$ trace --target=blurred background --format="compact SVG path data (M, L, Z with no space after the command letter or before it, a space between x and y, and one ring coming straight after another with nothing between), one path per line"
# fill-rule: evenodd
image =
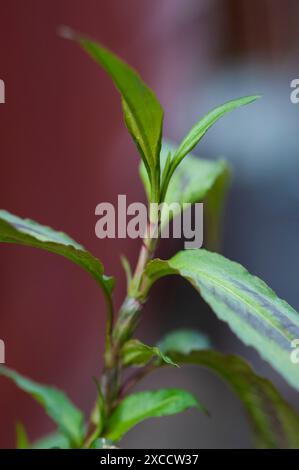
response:
M263 99L226 117L210 130L196 151L205 158L226 157L233 168L233 179L224 217L222 250L226 256L243 264L253 273L261 277L295 308L299 308L298 283L299 248L298 240L299 174L298 106L290 103L290 81L298 77L299 29L299 3L295 0L74 0L0 0L0 77L6 83L6 103L0 107L0 207L65 231L99 257L106 267L106 272L118 277L115 300L118 306L125 292L125 281L118 257L123 252L135 263L138 249L134 240L97 240L94 234L96 204L103 201L116 202L118 194L127 194L128 202L145 200L138 176L138 155L123 124L119 98L106 74L73 44L57 36L58 25L68 25L101 41L133 65L156 92L165 109L165 134L176 142L211 107L243 95L262 93ZM0 338L6 342L6 364L36 380L62 387L86 413L91 409L96 392L92 377L100 374L104 324L104 302L97 286L81 269L54 255L28 248L2 245L0 249ZM210 418L191 411L178 416L146 422L129 433L123 443L123 447L251 448L250 434L241 406L226 386L206 370L188 368L155 374L142 387L182 386L195 393L211 412ZM154 286L152 299L146 307L139 335L147 344L155 343L169 328L194 327L209 335L216 348L226 352L240 353L250 361L258 372L272 379L287 399L298 407L298 396L253 350L242 345L224 324L220 322L187 283L175 277ZM0 448L15 446L15 425L18 420L24 423L32 440L53 429L49 420L33 401L5 380L0 380ZM160 247L159 255L166 258L181 246L173 241Z

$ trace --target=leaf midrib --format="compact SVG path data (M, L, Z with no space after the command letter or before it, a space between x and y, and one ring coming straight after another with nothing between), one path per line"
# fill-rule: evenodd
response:
M242 298L235 290L230 288L224 280L223 284L218 281L212 276L207 275L204 271L198 270L202 275L204 277L211 280L213 282L221 288L232 294L242 302L261 315L264 320L277 331L284 336L285 339L290 340L290 339L284 331L283 332L279 329L277 325L274 324L268 316L265 316L264 312L258 308L258 303L257 305L254 301L252 306L246 299ZM188 279L192 280L192 277L186 276ZM275 344L277 344L276 341Z

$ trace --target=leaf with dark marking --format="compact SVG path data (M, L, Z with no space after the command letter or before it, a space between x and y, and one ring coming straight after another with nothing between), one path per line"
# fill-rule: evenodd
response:
M246 344L253 347L292 385L299 390L299 368L297 364L292 363L290 355L292 351L291 341L299 337L299 314L286 302L282 300L260 279L252 275L242 266L225 258L219 254L201 250L188 250L180 252L168 261L154 260L147 265L146 276L153 282L160 277L170 274L179 274L188 280L202 296L221 320L226 321L238 337Z
M243 404L245 410L254 435L255 445L260 448L277 448L286 449L299 448L299 415L283 398L271 383L271 382L255 374L251 367L241 357L230 355L225 355L216 351L209 350L193 351L188 354L183 354L178 352L167 350L167 354L178 364L191 364L204 366L210 369L226 381Z

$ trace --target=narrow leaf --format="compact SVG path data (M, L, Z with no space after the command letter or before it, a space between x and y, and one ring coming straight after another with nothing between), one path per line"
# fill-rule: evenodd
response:
M217 107L204 116L199 122L194 125L182 142L178 148L175 154L173 159L176 167L184 157L194 148L209 129L212 125L216 123L219 119L227 113L235 109L240 107L251 103L261 97L257 95L255 96L249 96L237 99L232 100L222 105Z
M162 360L162 362L176 366L171 359L156 347L147 346L138 340L132 339L125 343L121 351L122 361L125 366L143 366L147 364L154 358L158 358Z
M155 176L159 173L159 158L161 143L163 116L163 111L160 104L152 90L144 83L136 71L131 68L123 61L110 51L100 44L67 29L67 36L78 41L80 45L84 48L97 63L101 65L111 78L115 86L121 95L125 121L128 129L135 142L151 178Z
M105 433L105 437L113 441L117 441L133 427L146 419L154 417L158 417L176 414L192 407L195 407L204 412L203 407L192 394L186 391L177 389L162 389L157 391L153 391L139 392L129 396L122 401L116 408L112 414Z
M22 219L3 210L0 210L0 242L22 245L39 248L62 256L70 260L85 269L98 283L102 288L107 298L110 298L114 283L113 279L104 275L103 270L103 266L99 260L93 256L80 245L73 240L67 235L61 232L58 232L48 227L39 224L29 219Z
M239 264L231 261L218 254L209 252L203 249L182 251L168 261L154 260L147 266L147 275L152 281L168 274L178 274L186 278L195 287L221 320L226 321L238 337L246 344L255 348L290 384L299 390L299 369L297 365L292 363L290 355L292 351L291 341L299 337L299 314L289 305L278 297L263 281L252 275Z
M299 448L299 415L283 398L275 388L271 382L255 374L251 367L241 357L230 355L225 355L215 351L209 350L204 351L194 351L189 354L172 353L168 352L174 360L180 364L195 364L208 367L228 383L243 404L252 429L255 441L255 445L259 448L277 448L286 449Z
M66 436L71 444L76 447L79 447L84 437L84 418L82 412L74 406L65 394L56 388L41 385L24 377L12 370L2 366L0 366L0 375L4 376L12 380L19 388L28 393L37 401L42 405L47 413L59 427L60 431Z

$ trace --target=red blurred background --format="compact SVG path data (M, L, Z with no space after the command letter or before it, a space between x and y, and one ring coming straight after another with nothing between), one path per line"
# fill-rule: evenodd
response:
M298 52L298 35L294 21L299 9L295 1L140 0L26 0L0 0L0 77L6 83L6 104L0 106L0 206L22 217L28 217L66 232L103 261L107 274L117 275L116 304L120 302L125 290L125 282L118 256L123 252L134 262L136 255L136 242L128 240L96 240L94 208L101 201L116 202L118 194L127 194L129 202L145 199L138 177L138 156L123 124L119 98L106 75L75 45L57 36L58 25L68 25L99 40L133 65L156 92L166 111L165 129L172 138L180 137L198 117L198 110L242 94L265 92L265 110L262 119L252 111L240 111L242 144L224 124L203 149L206 156L229 152L232 156L253 151L252 165L237 163L241 183L233 185L232 193L255 213L258 203L254 196L265 184L264 176L260 187L256 181L256 172L261 175L270 143L276 149L273 111L282 112L276 97L284 95L288 123L283 139L294 144L284 156L286 185L278 188L279 198L290 209L293 199L298 202L298 190L292 175L298 170L296 145L298 124L288 100L290 80L296 76ZM88 413L96 393L91 377L100 373L104 323L104 303L98 287L83 271L61 258L32 249L1 245L0 250L0 336L6 343L6 364L39 381L56 385L67 391L73 400ZM192 437L186 436L184 418L173 418L174 428L169 420L155 428L145 424L143 438L133 432L126 442L132 446L220 446L227 447L250 446L248 432L242 412L228 391L204 372L194 378L179 371L179 381L196 390L200 390L215 409L215 420L209 423L202 417L186 416ZM255 218L255 229L250 233L250 215L246 235L245 229L236 236L235 226L242 221L241 213L232 201L228 218L228 228L225 234L224 249L231 257L245 263L256 273L261 275L295 306L298 301L295 280L286 281L282 273L273 272L273 257L279 246L282 251L276 265L291 272L299 258L298 248L292 253L280 246L281 234L274 235L279 220L273 218L269 226L269 208ZM208 310L198 321L198 300L186 286L174 291L174 284L155 289L158 301L147 309L142 335L155 341L165 327L181 325L178 304L186 311L184 298L188 298L189 323L184 315L184 326L204 326L222 349L240 350L280 384L280 379L234 339L226 327L210 319ZM32 440L53 428L41 409L11 384L0 380L0 447L14 446L14 425L19 420L24 422ZM272 155L266 162L274 179L266 179L267 195L277 195L276 174L281 175L279 160ZM287 217L287 239L291 245L298 235L298 218L294 209ZM273 233L274 245L263 248L264 265L255 250ZM245 139L254 129L260 153ZM156 384L174 382L174 374L156 378ZM236 130L239 118L231 117L227 124ZM287 396L296 403L293 392L282 383ZM268 124L265 138L260 119ZM295 186L295 196L283 190ZM255 191L247 192L248 186L254 184ZM276 88L280 78L284 85Z

